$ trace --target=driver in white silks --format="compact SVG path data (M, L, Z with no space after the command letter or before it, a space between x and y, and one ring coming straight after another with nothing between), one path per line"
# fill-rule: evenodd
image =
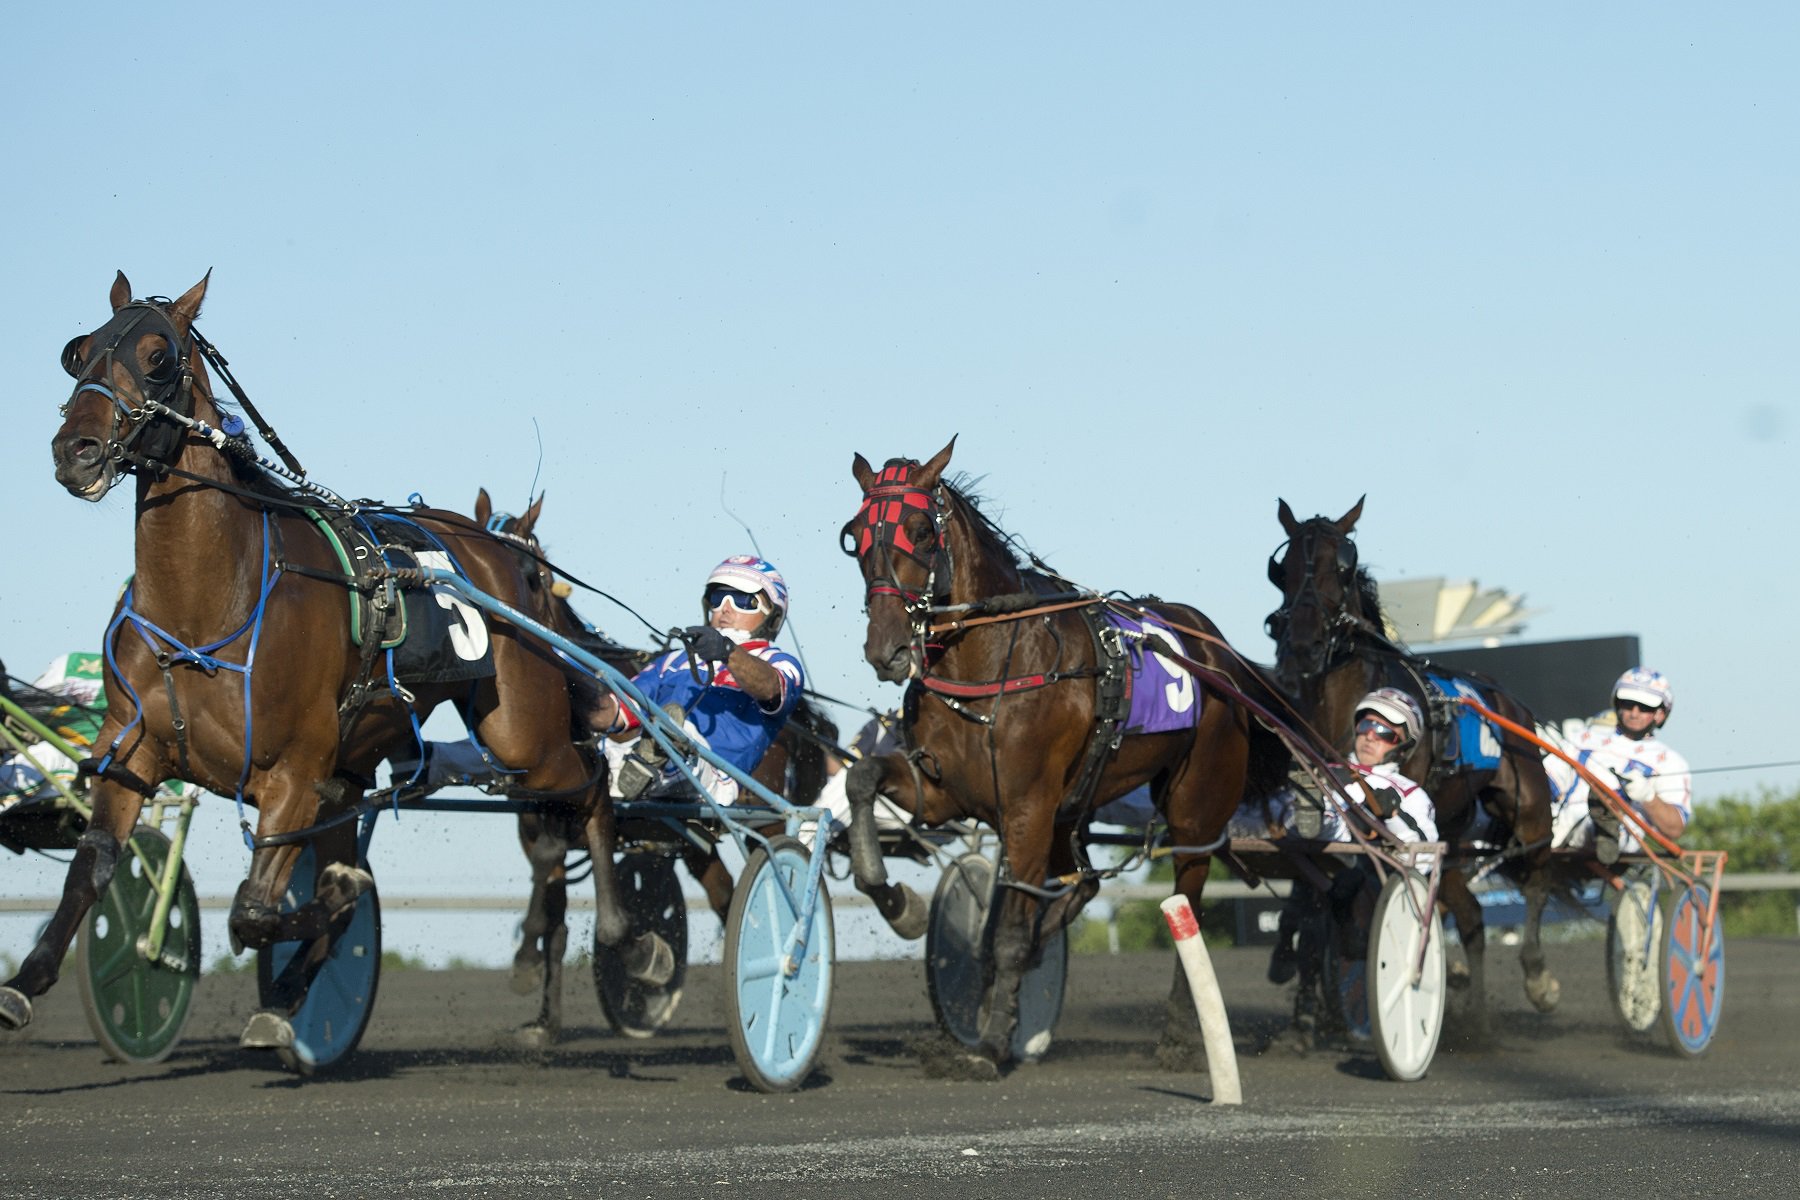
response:
M1366 694L1355 709L1351 762L1332 769L1333 778L1338 785L1337 804L1325 803L1318 838L1346 842L1355 840L1342 815L1352 807L1369 812L1395 841L1404 844L1438 841L1434 804L1423 786L1401 775L1398 765L1425 732L1422 710L1414 698L1398 688L1384 687ZM1295 885L1282 911L1275 946L1268 970L1269 980L1280 985L1292 979L1299 965L1295 944L1302 920L1316 900L1310 889ZM1365 879L1361 863L1341 869L1334 879L1331 900L1346 909ZM1292 793L1283 793L1271 802L1270 818L1279 825L1292 827L1296 805ZM1431 866L1431 856L1421 856L1414 865L1423 871Z
M1679 839L1692 815L1691 782L1687 760L1657 737L1672 711L1673 695L1669 680L1659 672L1639 666L1623 674L1612 688L1616 724L1592 722L1570 739L1565 751L1624 796L1642 822L1671 841ZM1642 846L1634 830L1622 824L1590 796L1590 786L1568 762L1554 754L1546 755L1545 766L1553 792L1553 846L1593 849L1602 863L1615 863L1621 853L1636 853Z

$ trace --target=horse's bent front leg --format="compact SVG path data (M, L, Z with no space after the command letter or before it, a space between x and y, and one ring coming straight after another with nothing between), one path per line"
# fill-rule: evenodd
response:
M895 756L859 759L850 769L846 782L846 795L851 807L849 838L856 887L871 899L877 909L897 934L910 941L924 936L929 918L929 909L925 901L907 885L890 883L880 848L875 805L882 788L885 767Z
M521 928L521 939L512 966L510 986L514 994L525 995L541 991L545 982L547 947L554 929L563 923L567 891L564 871L568 842L560 833L551 829L542 814L527 813L519 816L519 838L531 869L531 890Z

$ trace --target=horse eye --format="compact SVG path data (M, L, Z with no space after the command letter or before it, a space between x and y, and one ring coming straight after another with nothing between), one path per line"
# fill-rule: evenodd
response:
M176 361L166 344L151 351L148 358L148 369L145 377L152 382L160 384L169 382L176 374Z
M61 363L64 370L72 377L78 377L84 362L82 348L87 340L87 335L77 335L66 344L61 355Z

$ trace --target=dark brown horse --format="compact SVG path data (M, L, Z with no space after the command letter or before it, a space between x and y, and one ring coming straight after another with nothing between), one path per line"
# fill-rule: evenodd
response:
M886 881L872 808L877 794L892 798L928 824L977 818L1001 834L1003 894L990 925L987 990L977 1047L964 1061L970 1074L991 1077L1010 1058L1020 981L1046 935L1068 923L1099 888L1079 842L1090 809L1148 783L1176 847L1175 886L1198 910L1211 859L1252 774L1264 783L1287 762L1286 750L1230 694L1260 691L1199 610L1160 602L1116 606L1117 611L1152 614L1176 629L1162 645L1181 658L1171 699L1190 717L1180 730L1134 735L1102 719L1100 638L1081 611L1103 608L1093 594L1072 600L1068 582L1022 564L1006 537L944 473L955 442L927 462L893 459L879 472L858 454L852 467L865 499L847 529L865 581L868 622L865 656L882 680L909 683L902 739L909 750L862 759L850 770L851 850L858 885L904 937L923 931L923 906L909 888ZM1199 1037L1184 974L1177 968L1159 1054L1175 1061L1190 1057ZM1149 659L1157 647L1140 643L1134 653ZM1057 877L1077 880L1068 887L1045 886ZM1001 618L985 625L974 618L985 611Z
M513 969L513 989L521 994L541 989L547 1002L538 1022L522 1031L526 1041L548 1041L560 1028L560 976L567 935L566 921L568 850L577 841L566 814L553 810L521 812L519 827L520 842L532 867L532 888ZM496 511L486 490L478 491L474 515L481 527L512 544L519 553L521 569L532 576L532 590L542 601L542 621L548 627L623 674L632 676L655 656L650 652L629 648L596 631L570 604L571 584L557 578L535 529L544 504L541 494L520 517ZM753 773L756 781L799 806L815 802L826 778L826 747L836 740L837 730L827 717L803 698ZM682 858L722 923L726 918L735 883L715 850L682 843ZM584 670L572 669L570 684L577 696L577 713L583 718L598 697L596 680ZM585 718L577 722L585 734Z
M97 501L122 477L136 476L134 578L106 634L108 716L97 737L92 821L75 854L58 908L14 979L0 991L0 1024L17 1029L30 1020L30 1000L52 987L76 927L106 888L147 794L164 778L185 779L258 808L254 854L228 919L234 942L255 948L302 937L323 938L371 880L356 867L354 825L344 821L312 837L321 864L316 899L293 914L280 912L281 896L309 829L356 807L380 760L412 744L412 721L450 699L497 761L516 771L522 786L572 798L595 862L599 937L622 944L627 926L614 883L612 811L571 739L572 699L563 672L542 647L503 620L485 622L481 634L491 649L491 674L473 681L392 688L352 638L352 590L421 582L418 570L352 580L307 509L330 509L335 496L284 484L275 465L257 459L237 417L215 403L207 365L223 363L193 328L206 291L205 279L176 300L135 300L122 273L111 287L112 318L65 348L64 365L77 382L52 443L57 479L74 496ZM531 587L512 550L457 514L421 508L406 513L487 594L529 612ZM252 1016L244 1044L279 1047L307 981L292 979L289 1005ZM640 939L623 949L634 970L654 981L670 969L666 944ZM462 636L475 639L477 614L458 616Z
M1276 677L1302 718L1326 741L1340 744L1349 736L1356 703L1373 688L1396 686L1412 695L1427 715L1428 730L1401 766L1402 773L1424 785L1435 805L1439 833L1453 848L1443 872L1441 897L1456 920L1467 959L1467 973L1453 972L1452 983L1468 987L1477 1033L1486 1031L1487 1019L1483 1000L1485 933L1481 907L1469 888L1472 859L1467 845L1460 854L1453 847L1480 831L1481 840L1504 848L1488 854L1522 883L1527 900L1527 922L1520 950L1527 996L1543 1012L1556 1007L1560 987L1549 971L1538 939L1542 912L1552 888L1547 865L1551 830L1551 791L1536 747L1473 717L1454 700L1462 691L1529 729L1534 723L1529 711L1487 679L1435 666L1411 654L1387 633L1374 580L1360 564L1350 536L1364 508L1361 500L1342 517L1297 520L1284 500L1277 511L1288 541L1269 560L1269 578L1283 593L1282 607L1269 617L1268 627L1277 644Z

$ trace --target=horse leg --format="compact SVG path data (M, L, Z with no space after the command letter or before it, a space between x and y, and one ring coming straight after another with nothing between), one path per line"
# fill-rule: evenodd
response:
M929 905L912 889L903 883L890 883L880 849L875 806L889 763L902 761L895 756L863 758L851 766L846 782L846 795L851 807L849 839L856 888L870 898L895 932L908 941L924 936L929 918Z
M552 832L542 814L525 813L519 816L518 831L521 844L531 869L531 890L526 913L521 924L521 940L512 965L510 987L515 994L526 995L541 991L544 986L547 938L554 926L549 917L550 894L553 889L563 892L566 906L566 887L562 870L566 858L567 840Z
M1559 1005L1561 985L1549 971L1540 938L1541 921L1553 888L1545 870L1535 870L1527 878L1524 889L1526 901L1526 919L1522 937L1521 960L1527 997L1539 1012L1551 1012Z
M620 898L614 859L616 844L615 815L609 798L599 796L585 824L596 895L595 939L618 953L628 976L654 988L663 987L673 977L675 965L672 947L654 931L647 930L634 939L630 938L630 921Z
M683 861L689 872L701 885L712 909L723 924L727 918L734 888L734 881L715 849L701 850L697 847L688 846L683 849Z
M1443 873L1439 896L1455 919L1464 951L1467 967L1466 980L1454 974L1450 978L1451 985L1467 989L1471 1032L1477 1039L1486 1039L1491 1032L1485 997L1485 924L1480 904L1470 889L1464 871L1450 866Z
M33 1017L31 1000L46 993L59 979L60 967L81 924L108 887L122 853L130 852L124 846L142 808L142 797L120 785L97 778L93 791L94 807L87 831L81 837L66 876L64 891L53 916L13 978L0 988L0 1028L11 1030L23 1029Z

